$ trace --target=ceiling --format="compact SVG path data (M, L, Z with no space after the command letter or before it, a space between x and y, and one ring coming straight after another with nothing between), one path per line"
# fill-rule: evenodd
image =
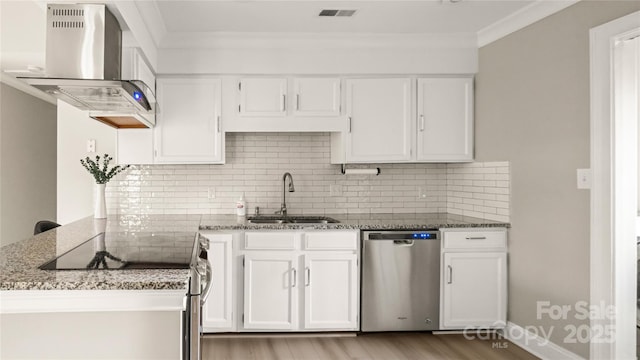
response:
M398 1L306 1L302 0L286 1L163 1L155 2L163 24L168 32L221 33L235 32L288 33L370 33L406 34L475 33L496 22L533 3L529 0L494 1L474 0L464 0L454 3L447 0ZM318 16L321 9L354 9L358 11L351 17L322 17ZM152 11L148 11L142 15L148 17Z
M385 45L403 42L423 46L426 40L450 44L452 39L465 39L465 46L481 46L560 10L579 0L386 0L325 1L309 0L201 0L195 1L169 0L97 0L106 4L118 18L123 29L123 42L128 46L140 46L155 65L160 48L191 48L213 46L237 46L244 41L249 47L272 46L275 38L284 46L296 46L323 38L334 42L349 38L355 39L356 43L385 38ZM0 70L24 69L29 66L44 67L46 2L67 3L86 2L95 4L96 0L0 0ZM318 17L321 9L357 9L354 17Z

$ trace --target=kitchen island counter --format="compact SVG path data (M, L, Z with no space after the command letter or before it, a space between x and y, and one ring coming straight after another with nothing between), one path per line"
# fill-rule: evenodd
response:
M188 287L189 269L85 270L42 270L38 267L101 233L117 234L124 242L134 238L149 247L149 251L163 251L166 241L180 241L192 243L198 228L200 216L160 215L149 216L133 215L122 215L101 219L88 217L0 248L0 291L13 290L179 290L186 292Z

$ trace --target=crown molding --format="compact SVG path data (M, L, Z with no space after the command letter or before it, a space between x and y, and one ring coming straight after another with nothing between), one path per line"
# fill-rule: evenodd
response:
M462 33L442 34L361 34L339 33L167 33L159 47L165 49L305 49L380 48L476 48L477 40L475 34Z
M510 34L564 9L576 3L581 0L559 0L555 1L543 0L536 0L535 2L492 24L478 31L477 36L477 46L482 47Z

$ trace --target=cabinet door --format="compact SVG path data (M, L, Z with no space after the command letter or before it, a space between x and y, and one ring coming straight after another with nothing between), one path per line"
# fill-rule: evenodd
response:
M240 116L284 116L286 113L287 99L286 100L287 82L286 78L244 78L240 80L239 87L240 98L239 107L239 112Z
M153 129L117 129L117 160L118 164L153 164Z
M473 161L473 78L423 78L418 80L417 161Z
M155 145L155 163L224 163L223 148L223 139L220 129L220 109L221 97L220 88L221 84L219 79L159 79L157 83L159 110L157 116L157 123L154 129Z
M296 256L290 252L261 252L259 253L246 253L244 260L244 329L287 330L291 330L297 327L298 296L297 294L299 286L296 265Z
M207 300L203 306L202 324L204 332L223 331L229 331L233 329L232 314L232 303L233 299L232 286L232 234L208 234L204 235L210 242L210 248L208 252L208 259L212 267L212 289L209 294Z
M116 159L119 164L153 164L153 129L117 129L117 154ZM141 80L147 85L154 94L156 93L155 86L155 75L150 67L144 59L140 49L136 48L122 48L122 78L126 80ZM155 123L155 119L151 119L152 115L139 115L146 118L151 123Z
M442 277L442 319L441 323L444 329L461 329L468 326L483 327L503 327L506 323L506 252L492 253L444 253Z
M305 329L357 329L358 299L358 292L359 288L357 280L358 273L357 266L357 256L353 254L337 254L329 252L305 254L305 272L304 276L305 296L305 316L304 323Z
M340 78L294 78L294 102L295 100L294 113L297 116L340 116Z
M346 81L347 87L347 115L348 127L346 139L346 161L351 163L358 162L368 163L381 162L399 162L411 160L411 145L410 136L412 116L411 111L411 79L403 79L391 78L389 79L351 79Z

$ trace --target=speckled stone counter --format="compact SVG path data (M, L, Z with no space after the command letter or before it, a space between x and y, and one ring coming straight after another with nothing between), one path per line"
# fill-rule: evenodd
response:
M509 223L500 222L445 213L411 213L407 214L359 214L355 215L337 214L327 214L323 215L339 221L339 223L327 224L250 224L247 219L231 215L203 215L201 220L200 229L205 230L278 229L349 229L372 230L407 230L449 228L458 227L510 227Z
M181 215L125 215L110 217L106 220L97 220L89 217L32 237L0 248L0 290L175 290L188 288L189 269L101 270L39 270L39 266L103 232L117 233L122 239L144 238L145 245L160 251L165 243L173 238L193 238L197 232L201 216Z
M509 227L508 223L499 222L444 213L427 213L423 214L377 214L355 215L325 214L341 222L334 224L252 224L234 215L126 215L112 216L105 220L97 220L89 217L18 242L0 248L0 290L175 290L188 288L189 271L184 269L108 270L39 270L39 266L103 232L117 233L123 242L144 238L146 242L145 246L161 249L166 241L179 241L172 238L191 238L199 230L288 229L354 229L369 230L432 229L452 227Z

